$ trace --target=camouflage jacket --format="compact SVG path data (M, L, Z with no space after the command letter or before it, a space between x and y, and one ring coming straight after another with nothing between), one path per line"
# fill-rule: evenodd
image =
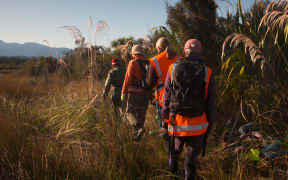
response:
M120 89L120 94L118 93L113 93L112 96L114 95L121 96L121 91L122 87L125 77L126 70L123 66L119 65L120 66L114 66L110 71L108 74L105 84L104 93L103 91L103 95L105 98L108 94L111 88L112 85L113 89L113 90L118 92Z

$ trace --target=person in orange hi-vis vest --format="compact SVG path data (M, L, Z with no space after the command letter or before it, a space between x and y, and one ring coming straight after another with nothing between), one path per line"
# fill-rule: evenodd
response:
M202 46L199 40L195 39L190 39L185 44L184 49L185 57L169 66L169 67L164 86L164 102L162 110L162 117L168 124L168 133L171 138L171 149L169 159L169 168L172 174L177 174L178 168L178 160L185 143L186 146L184 166L186 179L194 179L196 175L196 165L198 161L198 157L201 152L204 138L210 131L214 121L215 111L215 96L216 92L214 76L213 76L211 68L207 67L204 63L201 57L202 50Z
M147 76L147 82L150 87L155 87L155 103L157 115L156 118L158 121L160 128L166 128L167 130L167 123L161 121L161 111L163 104L163 100L164 84L167 72L168 72L168 67L179 59L179 58L176 54L169 46L169 42L166 37L162 37L158 39L156 43L156 48L158 53L159 54L149 60L150 64ZM163 136L164 139L166 144L166 150L169 155L170 142L170 139L167 133L164 133Z

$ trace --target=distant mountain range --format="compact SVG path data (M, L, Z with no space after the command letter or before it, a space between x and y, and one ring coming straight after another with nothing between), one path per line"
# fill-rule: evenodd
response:
M41 45L43 44L29 42L27 43L22 44L16 43L7 43L1 40L0 41L0 56L18 56L33 57L46 56L44 57L51 56L56 57L56 51L58 57L62 57L63 56L65 52L69 51L71 49L65 48L50 48L47 46Z

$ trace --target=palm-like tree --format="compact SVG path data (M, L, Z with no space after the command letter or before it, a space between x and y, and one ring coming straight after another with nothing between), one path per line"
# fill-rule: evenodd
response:
M124 37L113 40L110 45L112 49L113 48L117 48L118 46L127 44L127 42L135 40L133 39L135 38L131 36L129 37Z
M217 45L214 43L210 43L214 41L213 35L216 34L216 10L217 6L214 0L182 0L178 2L173 6L167 5L167 9L168 15L166 23L172 32L176 33L176 36L179 37L179 44L183 47L185 43L188 39L195 38L199 39L202 43L203 47L203 55L207 63L211 65L215 65L215 53Z

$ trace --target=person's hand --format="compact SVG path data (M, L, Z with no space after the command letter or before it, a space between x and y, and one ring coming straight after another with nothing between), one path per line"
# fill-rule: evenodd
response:
M122 102L126 102L128 94L127 96L127 93L123 93L125 94L121 94L121 100Z
M158 131L160 133L168 133L168 129L164 128L159 128Z

